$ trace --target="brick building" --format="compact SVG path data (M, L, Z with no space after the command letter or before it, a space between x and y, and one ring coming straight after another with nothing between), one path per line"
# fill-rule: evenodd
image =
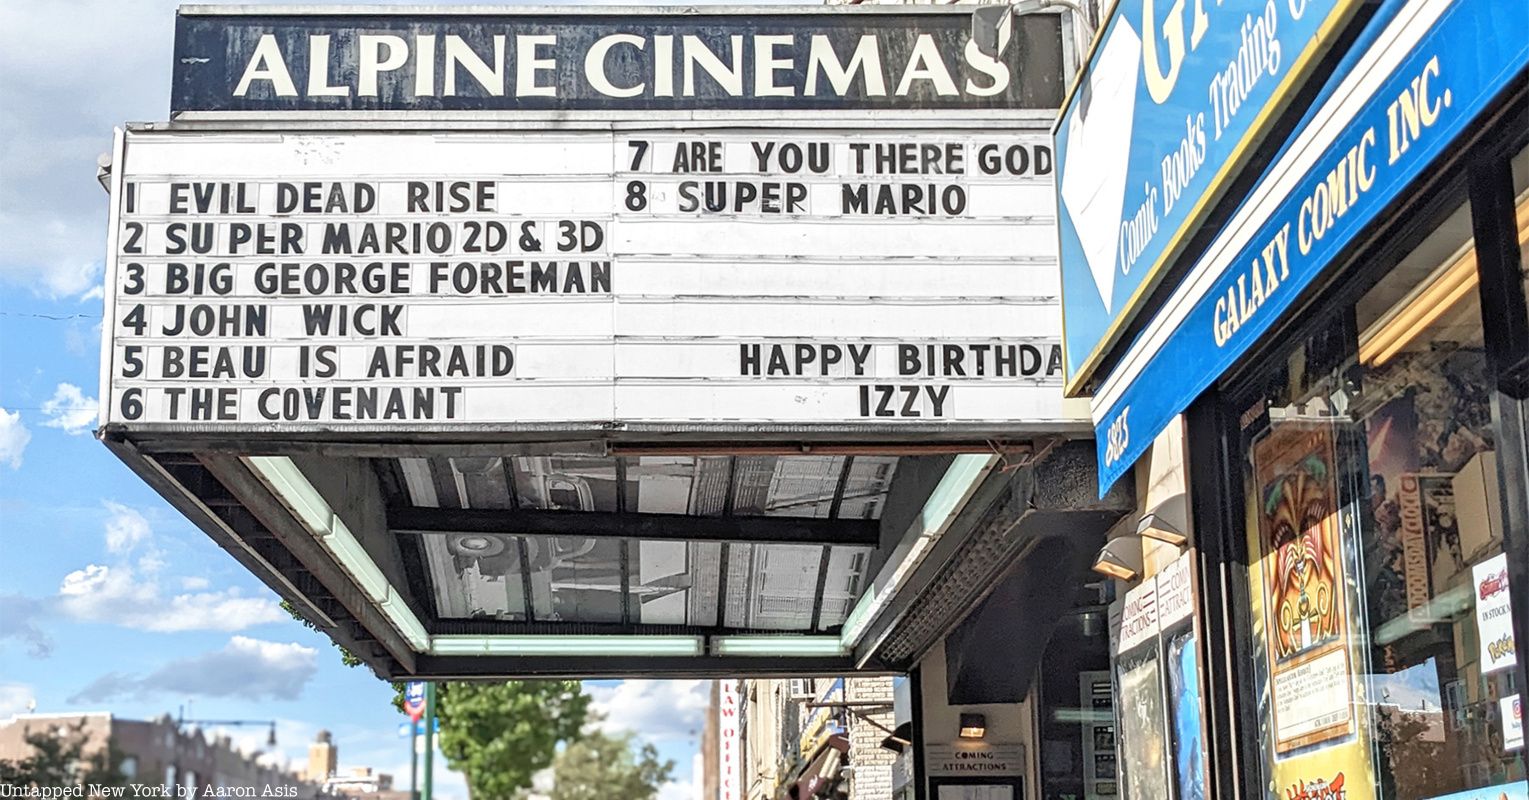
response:
M148 721L122 719L105 712L81 714L22 714L0 723L0 760L18 760L30 757L35 750L27 738L39 734L58 737L79 736L84 739L83 756L91 757L109 747L121 754L121 770L128 783L172 787L195 787L199 795L212 789L253 788L258 794L268 788L286 798L313 798L321 795L320 785L261 761L259 753L244 753L234 747L230 737L222 734L208 735L195 727L178 725L168 714Z

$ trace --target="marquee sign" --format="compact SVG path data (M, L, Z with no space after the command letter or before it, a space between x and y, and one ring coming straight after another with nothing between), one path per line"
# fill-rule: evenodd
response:
M945 10L739 9L686 13L597 8L570 13L507 10L491 13L370 9L364 14L321 8L248 12L212 6L182 7L177 22L172 112L541 111L705 110L1054 109L1061 102L1063 73L1061 23L1058 14L1006 15L986 47L972 38L972 15Z
M1050 181L1052 155L1043 133L983 129L906 132L715 129L512 133L124 133L115 160L104 423L229 431L398 430L424 426L487 429L766 423L811 427L939 425L951 429L1064 423Z

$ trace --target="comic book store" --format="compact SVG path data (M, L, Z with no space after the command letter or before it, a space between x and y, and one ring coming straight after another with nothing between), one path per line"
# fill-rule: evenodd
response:
M1121 0L1106 20L1056 127L1067 391L1091 399L1103 491L1120 480L1136 486L1137 524L1113 531L1094 568L1116 578L1111 665L1117 697L1121 795L1127 798L1277 797L1283 800L1521 800L1529 795L1521 709L1527 660L1518 651L1529 612L1529 149L1529 4L1483 0L1406 0L1216 4Z

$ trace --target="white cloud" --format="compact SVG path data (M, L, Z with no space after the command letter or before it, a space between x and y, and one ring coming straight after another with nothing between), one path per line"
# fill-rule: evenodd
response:
M280 643L234 635L223 649L174 660L141 678L114 672L100 677L70 699L70 703L97 703L118 698L142 698L160 694L173 694L181 696L242 698L252 700L296 700L317 671L317 649L294 643Z
M92 428L98 417L98 406L96 398L85 396L79 387L69 383L59 383L53 397L43 403L41 410L48 418L43 424L47 427L59 428L72 435L83 434Z
M103 502L111 515L106 524L106 543L109 552L121 554L128 552L149 538L150 532L148 521L138 510L109 500Z
M7 463L13 469L20 469L24 451L31 438L30 432L22 422L19 412L8 412L0 406L0 462Z
M586 685L586 690L592 697L591 709L605 716L599 725L608 732L630 730L652 741L689 738L700 733L709 699L710 682L702 680L627 680L615 685Z
M63 332L63 342L66 350L70 355L84 356L97 354L102 344L102 325L99 319L93 320L82 318L68 320ZM101 286L97 285L91 292L101 292Z
M165 595L155 572L140 572L127 563L110 566L93 564L67 574L59 587L58 602L63 613L78 620L108 623L145 631L172 632L198 630L235 631L286 618L277 603L269 598L244 596L238 588Z
M667 782L660 787L656 797L665 800L698 800L701 796L699 787L695 783L691 780L679 780Z
M234 632L256 625L287 619L273 598L245 595L236 587L209 591L210 581L199 577L166 578L162 575L166 566L162 552L152 546L153 530L141 511L112 501L105 501L108 517L105 524L105 541L108 551L123 558L112 564L91 564L67 574L62 581L55 599L58 611L77 620L114 624L134 629L161 632L204 630ZM165 586L179 585L183 591L172 594ZM138 557L135 564L126 557L135 553Z
M168 631L201 630L240 630L254 625L280 621L288 617L272 599L241 596L237 587L220 591L177 595L171 598L167 609L161 611L157 624L148 625L146 629Z
M46 658L51 654L54 643L51 636L38 624L45 610L43 604L32 598L13 593L0 595L0 641L13 639L25 646L28 654L35 658Z
M29 712L29 706L35 703L35 695L32 687L24 684L8 682L0 682L0 719L5 719L17 714Z
M94 179L97 155L111 150L112 127L129 120L157 120L165 117L164 96L170 73L175 4L167 1L122 3L115 0L81 0L67 4L5 3L0 15L0 102L0 174L6 175L6 191L0 195L0 240L8 243L0 262L0 281L26 286L39 295L57 297L78 296L100 281L105 235L107 196ZM113 52L113 68L103 74L98 68L101 53ZM112 44L126 41L163 43L153 47L122 47Z

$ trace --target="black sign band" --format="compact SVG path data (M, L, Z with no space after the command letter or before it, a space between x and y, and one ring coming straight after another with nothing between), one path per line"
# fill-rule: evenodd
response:
M989 47L972 39L970 13L874 13L846 11L841 13L661 14L232 14L183 11L177 21L172 112L412 111L484 111L1051 109L1059 106L1064 92L1061 22L1055 13L1006 16Z

